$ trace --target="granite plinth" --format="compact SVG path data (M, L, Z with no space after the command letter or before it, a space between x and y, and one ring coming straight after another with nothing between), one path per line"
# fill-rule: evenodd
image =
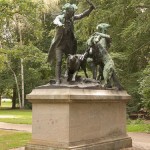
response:
M25 149L28 150L118 150L122 148L131 147L132 145L132 141L130 137L126 134L126 104L131 97L127 93L126 91L87 89L58 88L37 88L32 91L28 96L27 94L27 98L32 104L32 113L33 117L32 126L32 140L28 144Z

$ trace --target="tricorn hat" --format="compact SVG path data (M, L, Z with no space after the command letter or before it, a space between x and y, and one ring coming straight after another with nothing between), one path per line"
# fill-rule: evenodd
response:
M68 9L73 9L71 10L76 11L78 8L76 4L73 4L67 3L62 7L63 11L66 11Z

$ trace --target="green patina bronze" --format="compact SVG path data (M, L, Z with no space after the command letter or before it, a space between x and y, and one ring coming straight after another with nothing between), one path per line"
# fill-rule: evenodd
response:
M74 4L66 3L62 8L62 14L57 16L53 22L56 26L56 33L54 39L53 39L49 50L48 57L48 63L49 61L51 65L56 58L56 68L55 72L56 76L56 83L59 84L61 83L60 79L61 75L61 71L62 59L63 54L65 54L67 56L69 54L76 54L77 48L77 42L74 33L74 22L75 20L79 20L89 15L95 7L94 6L91 2L87 1L89 3L90 7L90 8L82 13L81 14L75 15L75 11L77 10L77 6Z
M113 83L119 89L123 89L118 80L116 75L115 70L114 62L108 52L109 46L110 48L111 39L109 35L107 33L106 35L107 28L111 25L104 23L97 25L97 29L102 31L104 33L96 32L88 39L87 44L89 48L88 49L85 53L84 56L87 57L91 57L93 60L93 64L98 65L99 65L100 69L99 70L99 74L101 74L101 70L104 79L104 83L105 87L112 87Z

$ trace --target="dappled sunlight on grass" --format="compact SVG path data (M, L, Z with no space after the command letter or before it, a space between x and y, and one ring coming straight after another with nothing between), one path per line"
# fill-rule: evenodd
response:
M15 110L9 109L0 109L0 122L4 122L18 124L32 124L32 110L28 110L16 109Z
M13 148L21 147L26 145L27 143L31 138L31 133L23 132L12 131L0 130L0 148L4 150L6 149L7 150Z

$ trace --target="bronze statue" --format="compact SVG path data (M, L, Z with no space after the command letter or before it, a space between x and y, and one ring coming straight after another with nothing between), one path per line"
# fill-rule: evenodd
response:
M86 57L88 57L92 58L91 65L93 77L93 79L99 80L103 80L104 79L103 74L104 63L102 61L102 56L97 46L93 44L93 48L91 48L92 43L90 43L94 40L92 39L99 41L101 43L102 47L106 49L108 51L109 47L110 49L111 40L110 36L106 34L107 28L111 25L104 23L102 23L97 26L97 30L101 29L102 31L101 33L99 32L94 33L89 39L87 42L88 48L88 49L85 54ZM101 38L100 39L96 39L96 37L98 38L99 36L97 35L101 35ZM97 77L97 70L98 68L98 73L99 73Z
M73 55L69 54L67 58L67 66L66 64L67 70L66 74L67 78L67 81L76 81L76 77L78 72L80 69L81 68L83 70L86 77L87 79L88 77L86 70L86 59L83 59L84 56L81 54L77 54Z
M60 77L61 79L61 73L62 57L64 53L67 57L68 54L76 54L77 48L77 42L74 33L74 21L77 20L81 19L89 15L95 7L94 6L91 2L87 0L87 1L90 6L90 8L82 13L77 15L74 14L77 9L77 5L68 3L63 6L63 12L61 15L57 16L53 22L56 26L56 33L54 39L53 39L49 50L48 57L48 62L52 63L56 57L56 68L55 72L56 78L56 84L60 84L61 82Z
M120 90L124 89L123 88L119 82L116 75L115 69L114 62L109 54L107 50L107 42L105 41L110 41L110 36L104 33L95 32L88 40L87 43L89 47L89 49L85 52L84 56L85 58L90 57L92 57L93 61L93 62L95 65L99 65L102 69L104 80L104 86L108 88L111 88L113 84ZM103 24L102 24L98 26L98 28L101 27L107 27ZM105 40L106 39L108 40ZM109 44L110 46L110 43Z

